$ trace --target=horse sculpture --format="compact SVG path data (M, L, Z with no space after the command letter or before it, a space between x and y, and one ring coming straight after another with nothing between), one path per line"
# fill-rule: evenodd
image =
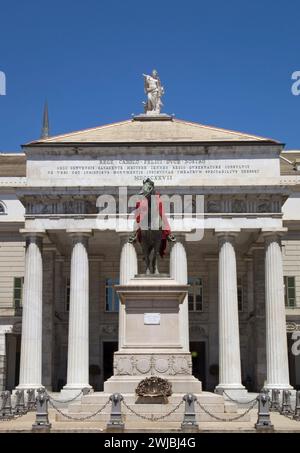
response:
M165 252L167 241L176 241L176 240L170 229L169 223L163 209L163 204L158 192L154 189L154 182L148 178L143 181L143 186L139 194L141 195L141 200L137 202L136 207L135 232L129 237L129 242L132 243L137 240L140 242L143 252L146 269L146 274L158 274L157 257L158 253L162 258Z

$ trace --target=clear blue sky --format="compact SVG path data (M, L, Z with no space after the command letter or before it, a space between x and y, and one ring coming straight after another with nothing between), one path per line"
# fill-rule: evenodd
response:
M159 0L5 0L0 0L0 70L5 72L7 80L7 95L0 97L0 151L15 151L20 149L20 144L39 137L44 99L48 100L52 135L122 120L141 112L144 98L142 73L157 69L165 89L164 111L179 118L274 138L286 143L288 149L300 148L300 96L291 95L291 74L300 68L300 0L294 0Z

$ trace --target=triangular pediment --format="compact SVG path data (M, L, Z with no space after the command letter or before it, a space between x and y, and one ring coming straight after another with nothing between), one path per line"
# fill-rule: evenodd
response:
M55 136L35 141L28 144L34 144L41 143L45 144L62 143L141 143L152 142L156 143L171 142L182 142L186 143L207 142L268 142L279 143L273 140L253 135L200 124L177 119L171 117L168 119L144 120L132 119L120 122Z

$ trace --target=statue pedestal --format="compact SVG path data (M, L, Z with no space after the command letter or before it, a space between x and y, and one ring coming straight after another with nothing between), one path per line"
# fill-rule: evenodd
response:
M223 396L207 392L202 392L201 382L192 376L192 367L191 354L183 344L187 337L182 330L188 325L181 318L183 312L180 308L187 294L188 285L182 285L169 277L161 275L141 275L134 278L125 285L120 285L116 287L120 300L119 350L114 354L114 375L104 383L104 392L96 392L83 396L80 401L74 401L68 407L68 415L75 417L93 416L92 420L107 423L111 416L111 406L109 405L102 411L95 415L95 411L99 409L106 404L112 393L121 393L122 397L121 410L126 432L168 432L181 429L195 429L195 427L187 428L183 425L185 406L182 402L184 394L189 393L195 394L199 403L205 406L205 410L223 419L231 419L237 416L236 407L230 404L230 414L227 403L226 412ZM172 385L172 395L162 399L158 399L153 395L138 396L135 391L139 383L147 377L156 376L168 380ZM213 417L196 406L197 417L201 416L201 421L211 422L215 421ZM65 422L72 419L66 419L62 414L56 414L56 420ZM250 421L249 413L238 421Z
M201 382L192 376L192 364L190 351L186 350L181 342L182 335L180 331L181 325L179 317L180 306L187 295L188 285L178 284L174 279L163 275L151 276L140 275L130 280L128 284L116 286L116 290L119 295L121 305L120 310L121 322L119 340L119 349L114 355L114 375L104 383L104 392L111 393L134 394L138 383L144 378L155 375L166 379L171 383L173 393L201 392Z

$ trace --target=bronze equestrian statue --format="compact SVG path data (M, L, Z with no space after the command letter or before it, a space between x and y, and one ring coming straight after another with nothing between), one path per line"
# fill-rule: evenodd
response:
M158 274L157 257L158 253L162 257L164 257L167 241L175 242L176 240L170 229L169 223L165 214L162 201L159 194L154 187L154 182L148 178L143 181L143 185L141 190L139 193L141 196L141 200L136 203L136 212L135 231L129 238L129 242L133 244L137 239L140 243L143 251L145 264L146 264L146 274Z

